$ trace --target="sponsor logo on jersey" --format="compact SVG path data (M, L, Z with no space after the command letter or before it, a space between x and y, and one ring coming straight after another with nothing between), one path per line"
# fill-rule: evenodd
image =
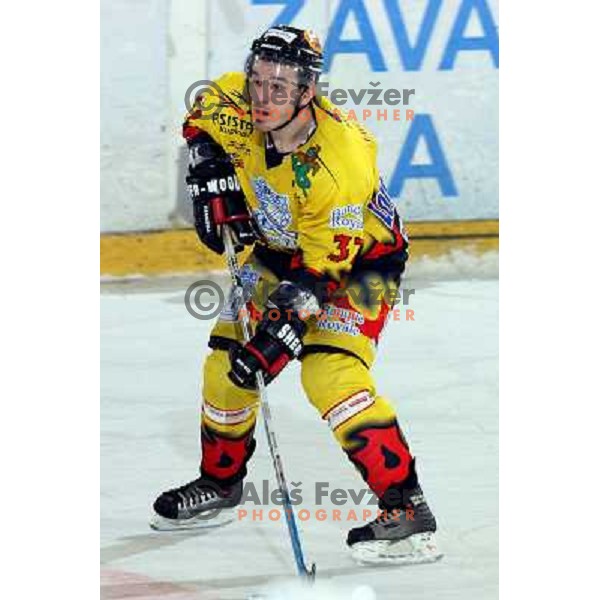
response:
M247 145L247 141L239 141L235 139L230 139L227 143L227 151L235 167L239 169L245 169L245 162L244 157L251 157L251 149Z
M262 233L273 245L291 249L297 249L297 232L288 231L292 221L292 217L289 205L289 196L278 193L270 187L268 183L262 177L256 177L251 181L260 206L252 213Z
M383 223L390 229L393 229L394 219L396 213L395 206L387 191L387 190L382 180L380 180L380 187L377 193L373 197L367 206L370 211Z
M364 226L363 211L362 205L355 204L351 204L335 208L331 211L329 224L331 229L337 229L362 230Z
M245 120L237 116L220 113L213 115L213 120L219 127L220 132L231 135L236 135L244 137L248 137L254 132L254 124L249 120Z
M326 303L323 308L322 316L317 321L316 325L318 329L337 334L345 334L353 336L357 336L361 333L358 325L364 324L365 320L364 315L357 311L333 306Z

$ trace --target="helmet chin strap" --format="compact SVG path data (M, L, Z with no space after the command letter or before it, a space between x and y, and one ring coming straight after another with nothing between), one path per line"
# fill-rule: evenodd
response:
M283 129L292 123L303 109L311 105L312 99L306 104L302 106L300 104L301 100L298 98L292 114L290 118L282 124L275 128L270 131L279 131ZM249 84L248 78L246 78L245 87L245 93L250 100L252 99L252 94L250 93Z
M277 127L272 129L271 131L279 131L283 129L292 123L297 117L302 110L306 108L311 105L312 99L306 104L302 106L300 104L300 97L298 100L295 106L294 111L289 119L285 122Z

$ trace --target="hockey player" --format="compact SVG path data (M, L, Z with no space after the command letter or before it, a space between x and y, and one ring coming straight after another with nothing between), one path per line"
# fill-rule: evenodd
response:
M255 449L254 431L257 414L256 372L261 371L268 385L293 359L301 360L301 381L306 396L330 428L345 453L380 500L380 515L375 521L349 531L347 543L360 561L418 562L439 558L434 539L436 522L420 488L414 460L389 402L378 393L370 370L382 331L407 259L408 242L399 217L380 178L376 162L377 146L371 134L315 93L323 61L319 40L310 32L286 26L272 27L253 42L244 73L226 73L216 81L216 92L202 96L186 118L182 131L189 147L188 185L199 239L217 254L224 251L221 222L231 228L237 251L250 244L254 246L242 269L245 302L253 317L256 332L244 346L239 319L240 305L227 304L209 338L211 352L205 360L202 397L200 477L181 487L162 493L155 502L153 528L170 529L196 527L208 510L230 508L239 503L248 462Z

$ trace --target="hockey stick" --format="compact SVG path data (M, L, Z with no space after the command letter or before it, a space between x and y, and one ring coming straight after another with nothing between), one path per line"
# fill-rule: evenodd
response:
M306 565L299 532L297 526L291 501L275 434L273 430L271 413L267 398L264 380L261 372L257 372L256 376L258 392L262 415L270 453L278 484L279 491L283 499L283 504L286 515L286 520L298 573L302 577L311 581L315 579L316 566L314 562L309 569ZM234 306L244 307L243 287L240 275L240 270L230 230L227 225L223 225L223 237L228 267L235 292L239 295L240 303L234 303ZM241 323L245 343L250 340L250 319L247 310L241 310Z

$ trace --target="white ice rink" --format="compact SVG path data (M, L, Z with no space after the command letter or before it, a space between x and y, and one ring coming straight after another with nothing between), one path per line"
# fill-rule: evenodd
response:
M335 587L339 598L352 599L352 590L360 585L371 585L378 600L403 598L413 600L484 600L498 597L498 350L497 279L443 281L411 284L417 291L409 300L416 321L389 321L375 368L379 389L393 401L417 462L426 495L439 522L438 542L446 556L437 564L405 567L359 568L352 562L344 543L347 530L357 523L345 520L353 508L357 513L370 506L335 506L329 498L319 507L315 503L315 481L329 482L329 489L362 489L362 481L300 389L298 365L291 366L268 390L288 481L302 482L303 507L311 517L300 525L307 554L317 563L319 581ZM264 586L295 574L285 522L269 522L267 513L276 506L247 506L248 510L263 508L263 522L248 518L202 532L156 533L147 527L151 504L158 493L197 477L200 368L211 323L192 318L183 305L187 281L156 284L104 285L101 300L102 383L101 426L102 596L103 600L225 600L243 598ZM258 447L248 475L260 491L263 478L275 485L264 432L259 426ZM314 515L320 507L328 518L319 522ZM333 509L341 510L342 521L333 521ZM305 597L318 599L317 591Z

